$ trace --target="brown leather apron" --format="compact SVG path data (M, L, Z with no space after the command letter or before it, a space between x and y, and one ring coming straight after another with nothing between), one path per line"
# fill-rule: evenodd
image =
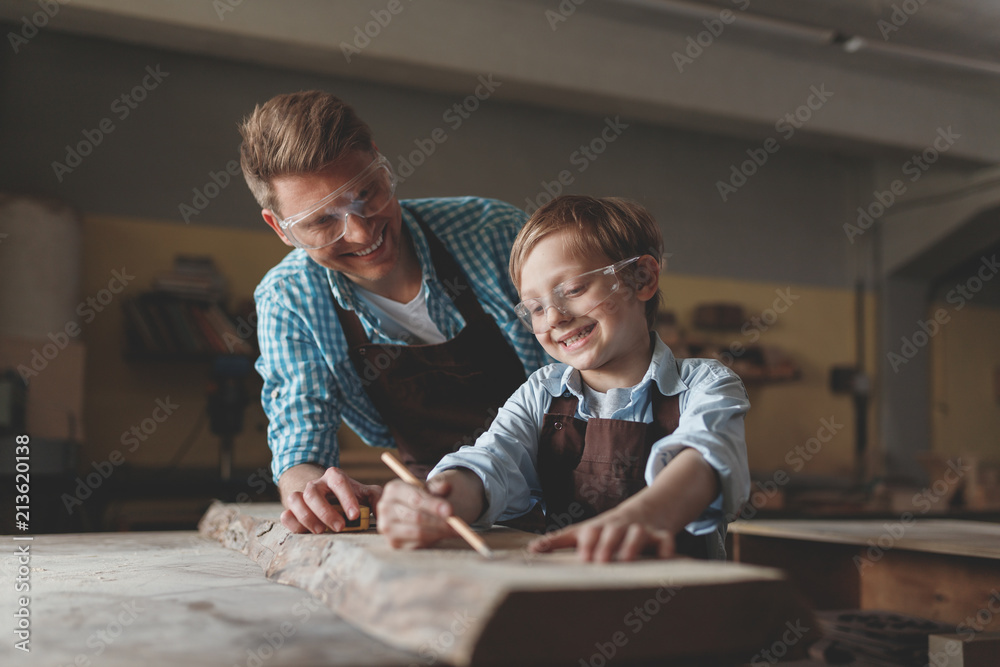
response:
M348 344L349 355L358 373L367 383L366 392L394 438L402 461L422 480L442 457L466 444L470 444L489 427L498 410L526 379L522 363L492 317L483 311L465 275L450 254L419 217L413 214L425 235L438 279L451 290L455 304L465 320L465 326L454 338L439 344L423 345L399 345L371 343L357 314L334 304Z
M545 416L538 451L538 471L546 508L546 525L551 529L583 521L616 506L645 487L645 469L653 444L661 438L674 432L679 422L679 401L677 395L665 396L655 389L652 400L653 421L649 423L612 419L592 418L588 421L575 418L579 399L568 393L553 399ZM707 540L682 530L676 537L676 553L708 559Z

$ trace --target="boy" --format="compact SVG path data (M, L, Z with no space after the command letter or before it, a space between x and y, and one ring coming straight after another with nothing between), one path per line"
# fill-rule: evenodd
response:
M735 515L750 492L743 424L749 405L741 380L716 360L678 360L651 329L660 296L658 282L663 243L657 224L643 207L621 199L563 196L538 209L520 232L511 251L510 274L522 300L514 309L548 354L559 361L535 372L505 404L486 433L475 444L445 456L429 474L428 492L398 483L387 485L377 509L379 528L394 547L422 547L454 534L444 519L452 513L480 526L525 516L543 506L547 524L566 527L530 543L533 552L575 546L583 561L632 560L649 550L664 558L678 553L724 559L725 515Z

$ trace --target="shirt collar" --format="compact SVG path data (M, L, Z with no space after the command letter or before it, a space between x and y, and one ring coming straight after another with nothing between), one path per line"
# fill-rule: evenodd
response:
M430 256L430 251L426 236L410 210L400 203L402 221L409 233L421 268L423 284L427 285L436 279L436 271ZM325 269L334 297L342 308L367 313L367 309L358 297L354 283L347 278L343 273L329 269Z
M661 340L657 333L651 332L654 344L652 359L644 377L632 390L632 398L647 389L650 382L655 382L660 393L666 396L676 395L689 388L680 378L677 361L669 347ZM582 400L582 379L579 371L566 364L563 372L543 379L541 383L554 397L569 393Z

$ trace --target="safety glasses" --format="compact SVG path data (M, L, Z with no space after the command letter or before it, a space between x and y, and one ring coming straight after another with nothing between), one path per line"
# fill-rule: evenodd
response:
M287 238L298 248L316 249L328 246L338 241L346 234L348 217L353 216L366 220L384 210L395 194L396 180L389 162L383 155L379 155L357 176L304 211L277 221Z
M550 320L549 309L554 308L564 316L572 319L586 315L620 289L621 283L618 274L623 268L637 261L639 255L574 277L561 283L554 288L547 299L527 299L515 305L515 313L528 329L537 334L547 332L555 323Z

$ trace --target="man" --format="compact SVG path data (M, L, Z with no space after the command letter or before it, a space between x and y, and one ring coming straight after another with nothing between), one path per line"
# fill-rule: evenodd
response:
M261 206L263 219L286 244L296 248L265 276L255 292L261 356L255 366L263 379L262 403L269 418L268 442L273 454L272 468L285 508L281 522L293 532L340 530L359 516L359 501L374 508L382 487L361 484L340 471L336 433L343 420L369 445L398 448L403 462L423 478L443 455L475 440L513 391L547 359L533 337L519 323L512 309L519 298L506 273L510 247L526 216L503 202L473 198L396 200L394 177L387 160L378 153L367 125L341 100L320 90L277 96L255 110L242 124L241 166L249 188ZM334 496L344 513L330 504Z

